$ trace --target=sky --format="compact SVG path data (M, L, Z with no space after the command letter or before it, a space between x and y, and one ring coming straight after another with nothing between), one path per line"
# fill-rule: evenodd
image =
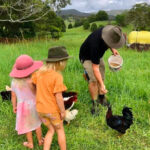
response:
M132 6L138 3L146 2L146 3L150 4L150 0L71 0L71 5L67 5L64 9L75 9L82 12L96 12L100 10L106 10L104 11L113 10L124 9L128 9L132 8Z

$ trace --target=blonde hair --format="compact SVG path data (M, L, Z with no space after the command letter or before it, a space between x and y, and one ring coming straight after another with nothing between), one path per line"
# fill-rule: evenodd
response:
M43 65L39 70L39 72L44 72L48 70L52 70L51 69L56 71L60 71L64 70L65 66L66 66L67 60L61 60L63 61L51 62L45 62L47 63Z
M21 88L21 87L26 86L26 80L30 78L32 76L27 76L29 77L19 78L13 78L12 81L16 84Z

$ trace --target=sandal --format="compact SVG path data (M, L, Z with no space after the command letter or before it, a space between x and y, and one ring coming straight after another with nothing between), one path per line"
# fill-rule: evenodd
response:
M31 149L33 149L33 144L28 142L24 142L23 145L28 148Z

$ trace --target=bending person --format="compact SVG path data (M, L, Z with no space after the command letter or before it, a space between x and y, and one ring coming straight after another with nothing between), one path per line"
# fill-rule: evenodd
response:
M96 103L100 103L104 105L107 105L107 102L105 98L105 94L107 93L107 90L104 83L105 73L105 67L104 62L102 58L105 52L109 47L113 54L113 55L117 55L119 54L116 48L118 48L122 47L125 43L125 37L123 33L122 32L121 28L117 26L107 25L107 26L100 28L95 31L88 36L81 46L79 56L80 61L82 64L84 68L86 76L87 76L89 83L89 90L92 100L93 105L92 108L91 113L94 114L95 112Z

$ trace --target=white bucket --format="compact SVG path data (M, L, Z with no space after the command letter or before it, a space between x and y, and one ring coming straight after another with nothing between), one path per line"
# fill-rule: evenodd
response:
M123 58L119 55L113 56L115 55L111 55L108 59L109 67L112 71L116 71L120 70L123 64Z

